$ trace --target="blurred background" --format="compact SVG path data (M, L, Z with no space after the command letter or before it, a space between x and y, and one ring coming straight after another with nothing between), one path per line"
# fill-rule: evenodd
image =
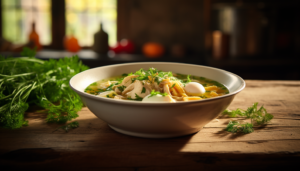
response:
M43 59L69 57L77 54L85 64L91 67L95 67L119 63L153 61L177 62L210 66L220 68L234 73L246 79L283 80L300 80L300 0L287 0L283 1L275 0L153 0L149 1L143 0L0 0L0 55L7 57L20 57L20 51L25 47L36 48L38 58Z

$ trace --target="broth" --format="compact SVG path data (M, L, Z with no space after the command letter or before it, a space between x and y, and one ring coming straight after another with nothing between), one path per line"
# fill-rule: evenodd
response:
M175 74L171 72L166 72L160 71L154 68L150 68L149 70L140 69L134 73L127 74L123 74L122 76L107 78L107 79L100 80L89 85L85 90L85 92L91 94L102 97L111 98L122 100L126 100L147 101L152 98L153 100L150 102L168 102L185 101L198 100L216 97L224 95L229 93L229 90L222 84L216 81L203 77L194 76L181 74Z

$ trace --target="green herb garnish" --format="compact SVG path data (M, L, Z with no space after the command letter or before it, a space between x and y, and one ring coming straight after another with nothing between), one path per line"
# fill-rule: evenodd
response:
M122 85L117 87L122 93L126 87L127 86Z
M162 93L158 91L152 90L150 96L148 98L152 97L153 96L160 95L165 96L169 95L166 93Z
M24 47L22 50L21 54L20 52L21 56L32 57L34 57L36 55L36 51L37 47L36 47L33 49L27 48L29 47Z
M47 122L64 123L78 117L77 112L82 109L83 104L80 98L69 86L69 80L76 74L89 68L82 64L77 56L62 58L58 60L51 59L47 61L41 60L31 56L35 53L25 48L21 54L28 57L10 58L0 57L0 126L8 128L19 128L28 123L24 119L24 114L30 105L37 105L46 109L48 113L46 120Z
M187 78L186 84L187 83L191 82L190 75L188 75Z
M134 75L138 75L138 77L133 80L132 78L132 83L135 80L149 80L149 75L154 81L158 84L160 84L161 81L166 78L170 78L174 76L173 75L172 72L167 72L159 71L158 69L154 68L150 68L147 70L141 69L135 72Z
M134 83L134 81L138 78L131 78L131 82Z
M109 91L114 90L112 88L113 86L119 84L117 83L115 84L111 84L105 89L102 91Z
M146 92L146 88L144 87L143 86L141 93L145 93Z
M135 93L135 97L137 98L133 99L130 97L126 98L130 100L141 101L143 100L143 98L139 96L136 94Z
M250 131L248 131L252 128L253 130L253 125L263 125L269 122L273 117L273 115L269 114L266 109L262 106L258 109L257 108L258 103L256 102L250 107L246 110L239 109L239 108L235 110L225 110L222 115L226 115L230 117L234 117L241 116L245 117L249 119L250 118L251 119L251 123L241 124L236 121L234 122L230 122L227 127L226 130L233 133L240 132L246 133L250 133ZM236 128L232 129L234 128L232 127L238 127ZM243 129L248 129L246 130Z
M249 123L242 124L237 121L230 121L228 125L227 126L226 130L229 132L236 133L243 133L247 134L248 133L252 133L254 131L253 126L253 124Z
M91 86L97 86L97 82L95 82L90 85Z
M134 100L141 101L144 99L136 94L135 95L136 99Z
M170 88L173 88L176 84L175 82Z

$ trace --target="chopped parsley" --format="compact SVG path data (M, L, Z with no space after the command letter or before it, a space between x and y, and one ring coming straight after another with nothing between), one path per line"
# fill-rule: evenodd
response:
M143 100L143 98L139 96L136 94L135 93L135 97L137 98L133 99L130 97L126 98L130 100L141 101Z
M107 91L111 91L113 86L117 84L119 83L117 83L115 84L111 84L104 90Z
M132 83L135 83L133 82L137 79L135 78L131 78Z
M97 86L97 82L95 82L90 85L92 86Z
M176 84L175 82L170 88L173 88Z
M166 96L169 94L165 93L162 93L158 91L152 90L150 96L148 98L158 95Z
M204 95L199 96L200 98L204 99L208 98Z
M141 93L145 93L146 91L145 87L144 86L141 92Z
M162 80L162 78L160 77L155 77L154 81L159 85Z
M191 82L190 75L189 76L188 74L186 83Z
M149 80L149 76L151 79L152 80L158 84L160 84L160 82L164 79L173 77L173 76L172 72L164 72L159 70L155 68L149 68L148 70L144 70L143 68L137 71L133 74L130 75L138 75L138 77L133 79L132 80L133 83L135 80L141 80L139 81L145 80Z
M122 93L126 87L127 86L122 85L117 87Z

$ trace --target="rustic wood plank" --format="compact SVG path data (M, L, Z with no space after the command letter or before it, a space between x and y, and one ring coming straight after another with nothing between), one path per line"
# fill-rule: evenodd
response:
M300 93L299 91L300 85L299 81L266 81L246 80L246 87L243 91L238 94L232 103L228 108L233 110L237 108L246 109L250 106L255 102L259 102L259 105L263 105L267 108L269 113L274 114L280 115L281 119L283 117L288 118L290 117L295 118L299 118L300 114L300 108L299 103L300 97Z
M149 139L133 137L118 133L112 130L105 124L99 129L91 127L89 128L84 128L80 127L68 133L61 132L53 133L38 132L32 133L21 132L2 135L2 139L9 139L10 141L1 142L0 150L5 152L22 148L44 148L63 149L92 150L96 150L113 146L113 148L121 150L125 145L127 149L133 145L137 151L147 147L147 149L153 148L153 150L162 150L164 149L172 151L189 151L191 145L195 147L199 146L200 152L233 152L248 153L259 152L260 149L265 153L288 152L299 152L300 148L298 140L300 140L300 128L288 127L271 127L257 128L254 133L245 135L243 134L232 134L227 132L222 129L213 127L206 127L196 134L177 138L167 139ZM260 144L255 148L247 148L250 144ZM267 143L273 143L270 148L261 145ZM276 143L282 141L291 141L291 144L287 143ZM216 144L217 148L210 148L212 144Z
M214 153L176 152L172 153L163 151L162 152L146 150L140 151L121 150L117 152L112 149L106 150L97 150L84 152L80 151L60 151L49 149L26 149L22 150L14 151L5 155L0 162L3 166L19 168L28 168L37 170L43 168L52 169L57 169L58 166L61 169L87 169L100 168L105 170L114 169L119 170L126 169L143 170L141 169L150 170L170 170L174 168L178 168L175 170L184 170L189 169L193 170L202 168L203 169L220 169L225 170L234 168L237 169L243 167L243 170L252 170L254 167L257 170L276 168L282 168L287 169L295 167L297 165L300 158L299 154L282 154L278 153L274 154L244 154L220 153L218 154ZM25 163L22 158L27 156L35 156L33 157L29 157ZM43 157L48 153L47 158Z
M250 122L243 118L229 118L222 116L210 122L198 133L181 137L165 139L148 139L129 136L118 133L108 127L106 123L99 119L86 108L81 109L77 120L81 126L67 133L62 130L55 130L61 125L53 124L46 124L45 119L48 114L34 110L28 111L25 117L29 122L29 126L14 130L0 129L0 165L9 170L29 168L38 170L47 168L51 170L56 169L58 165L61 169L92 170L126 171L137 170L145 171L152 170L196 170L203 169L212 170L217 169L230 170L248 166L242 170L250 170L257 169L257 164L262 169L278 168L285 169L289 167L296 166L300 158L300 85L300 81L270 81L246 80L246 89L239 93L228 108L233 110L237 108L246 109L255 102L265 106L269 113L274 114L274 119L263 127L255 127L255 132L250 134L232 134L224 131L230 119Z

